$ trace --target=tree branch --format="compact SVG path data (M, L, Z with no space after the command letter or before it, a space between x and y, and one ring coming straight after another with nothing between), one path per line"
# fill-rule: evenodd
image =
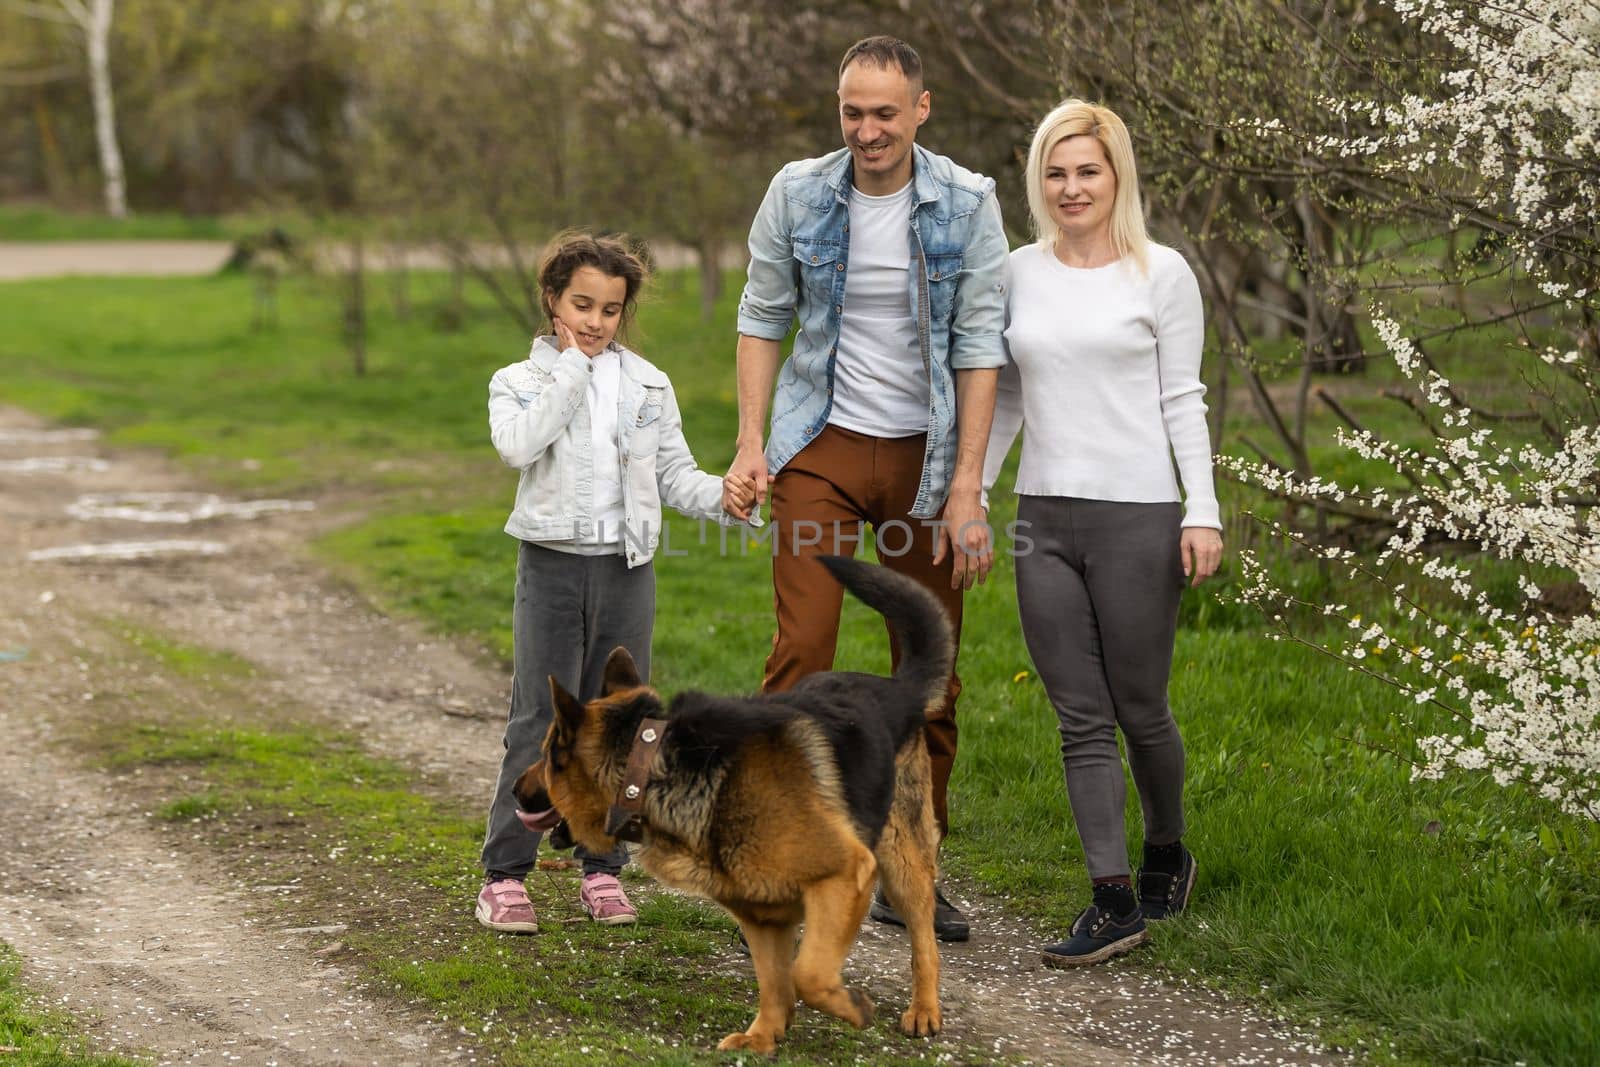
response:
M999 101L1016 116L1032 116L1038 108L1032 101L1025 101L1011 95L983 74L972 61L966 50L948 27L943 19L936 18L932 21L944 43L973 82L992 98Z
M84 25L66 12L40 3L35 3L28 0L0 0L0 4L25 16L82 29Z
M1314 391L1315 396L1333 411L1335 415L1358 433L1370 434L1333 396L1325 387L1318 385ZM1422 488L1422 481L1407 467L1402 466L1399 471L1412 485L1418 488Z
M56 0L78 26L86 31L90 28L93 18L90 11L78 0Z

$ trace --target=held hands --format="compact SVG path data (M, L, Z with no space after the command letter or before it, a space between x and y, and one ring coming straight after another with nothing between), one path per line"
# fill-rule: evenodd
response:
M1219 566L1223 551L1223 542L1219 531L1208 527L1184 527L1181 534L1180 551L1185 576L1190 579L1191 587L1198 586L1202 580L1214 574Z
M952 556L951 589L966 589L985 582L993 562L991 535L986 514L976 490L951 492L943 512L932 562L937 567L948 551Z
M726 513L742 521L750 521L752 511L759 517L760 509L767 499L768 475L766 461L759 445L740 447L723 480L723 508Z
M760 512L757 502L756 480L737 474L731 470L723 479L723 511L734 518L756 525L761 525Z

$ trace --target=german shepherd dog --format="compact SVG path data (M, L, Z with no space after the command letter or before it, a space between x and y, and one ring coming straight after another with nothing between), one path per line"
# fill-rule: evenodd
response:
M602 695L585 707L551 679L556 712L540 759L519 778L514 791L527 826L546 831L564 819L572 836L594 852L616 848L618 828L607 816L623 788L636 738L655 735L641 720L664 719L638 804L642 866L660 882L716 902L736 919L748 944L759 987L759 1009L748 1030L725 1036L718 1048L771 1053L792 1020L796 999L858 1027L870 1025L874 1007L865 992L843 985L840 971L868 907L876 880L904 919L911 943L913 998L899 1025L907 1035L929 1036L941 1029L938 956L933 929L937 842L923 725L927 714L943 700L954 654L949 622L934 597L911 579L846 557L824 556L820 561L848 590L884 616L904 654L892 678L845 672L813 673L788 692L734 698L682 692L665 707L656 691L641 683L629 653L618 647L607 661Z

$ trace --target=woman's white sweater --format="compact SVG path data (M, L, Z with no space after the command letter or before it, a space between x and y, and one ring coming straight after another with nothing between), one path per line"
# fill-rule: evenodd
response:
M1149 275L1141 275L1131 257L1094 269L1070 268L1059 261L1050 248L1032 243L1011 253L1005 337L1011 361L1002 372L984 472L985 490L992 486L1019 430L1025 427L1016 493L1114 501L1157 502L1180 500L1174 462L1184 490L1185 526L1221 528L1212 475L1211 450L1199 373L1204 334L1202 298L1193 273L1180 253L1164 245L1149 245Z

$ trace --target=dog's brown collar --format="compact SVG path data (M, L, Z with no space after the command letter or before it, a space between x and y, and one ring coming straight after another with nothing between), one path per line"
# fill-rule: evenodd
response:
M659 747L667 724L663 719L646 718L641 720L630 753L623 780L614 803L610 807L605 829L607 834L622 840L639 843L643 836L643 821L642 808L650 766Z

